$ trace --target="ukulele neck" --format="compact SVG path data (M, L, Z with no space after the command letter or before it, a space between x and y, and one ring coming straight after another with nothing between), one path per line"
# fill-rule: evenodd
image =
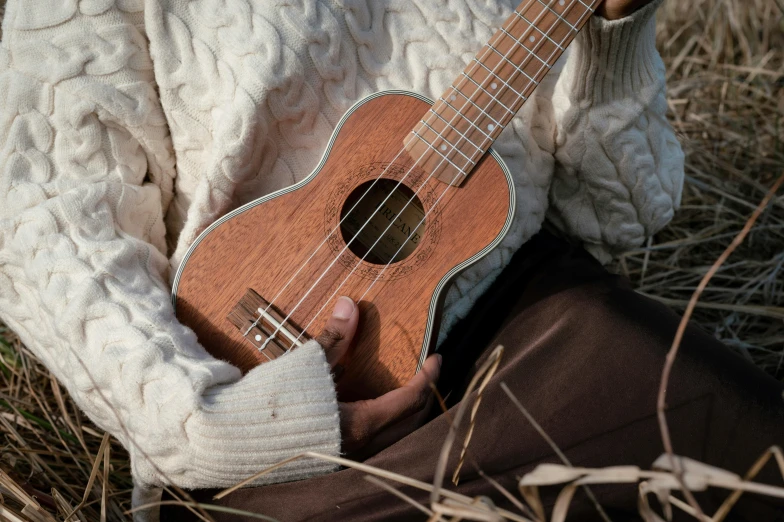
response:
M590 17L602 0L524 0L434 104L405 140L405 148L420 168L449 185L461 185L504 128L512 119Z

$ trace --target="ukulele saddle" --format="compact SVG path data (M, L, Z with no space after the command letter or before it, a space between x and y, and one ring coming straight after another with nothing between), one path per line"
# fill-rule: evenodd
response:
M303 344L310 339L297 325L286 319L282 313L252 289L248 289L244 295L228 315L228 319L256 349L270 361L294 348Z

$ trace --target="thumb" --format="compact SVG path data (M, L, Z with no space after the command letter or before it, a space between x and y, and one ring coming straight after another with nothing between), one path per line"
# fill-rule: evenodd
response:
M359 318L358 308L350 298L344 296L337 299L331 316L328 320L322 332L315 340L321 345L325 352L328 362L333 369L346 353L356 331Z

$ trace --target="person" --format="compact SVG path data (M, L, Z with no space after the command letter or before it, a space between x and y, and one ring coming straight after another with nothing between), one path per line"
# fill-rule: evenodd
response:
M337 456L344 448L358 450L384 429L422 406L422 398L439 372L439 357L433 356L408 387L366 404L339 403L330 369L345 345L314 341L242 376L237 368L209 356L190 330L177 322L170 301L168 280L197 235L214 220L237 206L302 179L315 167L340 116L358 99L382 88L406 89L437 97L516 5L516 1L473 2L343 0L263 3L253 0L160 1L118 0L24 2L11 0L6 7L0 56L0 250L0 316L65 386L80 408L128 449L134 480L134 505L149 502L167 483L190 489L226 487L289 456L308 450ZM514 253L539 232L545 219L604 263L620 252L639 245L668 222L679 204L683 175L683 153L667 121L663 63L656 50L654 14L662 0L608 0L494 145L513 173L517 198L515 222L501 245L454 281L447 295L440 333L441 345L508 265ZM256 485L296 481L336 471L331 463L304 459L257 480ZM343 299L330 327L346 332L353 328L356 310ZM156 509L137 512L137 519L158 517ZM453 359L444 351L445 371Z

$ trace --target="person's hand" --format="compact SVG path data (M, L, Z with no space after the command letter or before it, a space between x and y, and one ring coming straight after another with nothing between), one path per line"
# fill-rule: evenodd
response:
M399 428L391 437L387 436L384 443L388 445L417 428L415 424L399 422L425 409L431 395L430 383L438 380L441 363L441 355L429 356L420 371L404 386L389 392L377 399L339 403L343 452L353 453L363 448L383 430L393 425ZM359 317L358 307L348 297L340 297L337 301L332 315L325 326L324 331L316 339L325 351L327 359L332 368L336 369L347 352L357 328Z
M630 15L637 10L654 1L655 0L605 0L595 12L608 20L616 20Z

